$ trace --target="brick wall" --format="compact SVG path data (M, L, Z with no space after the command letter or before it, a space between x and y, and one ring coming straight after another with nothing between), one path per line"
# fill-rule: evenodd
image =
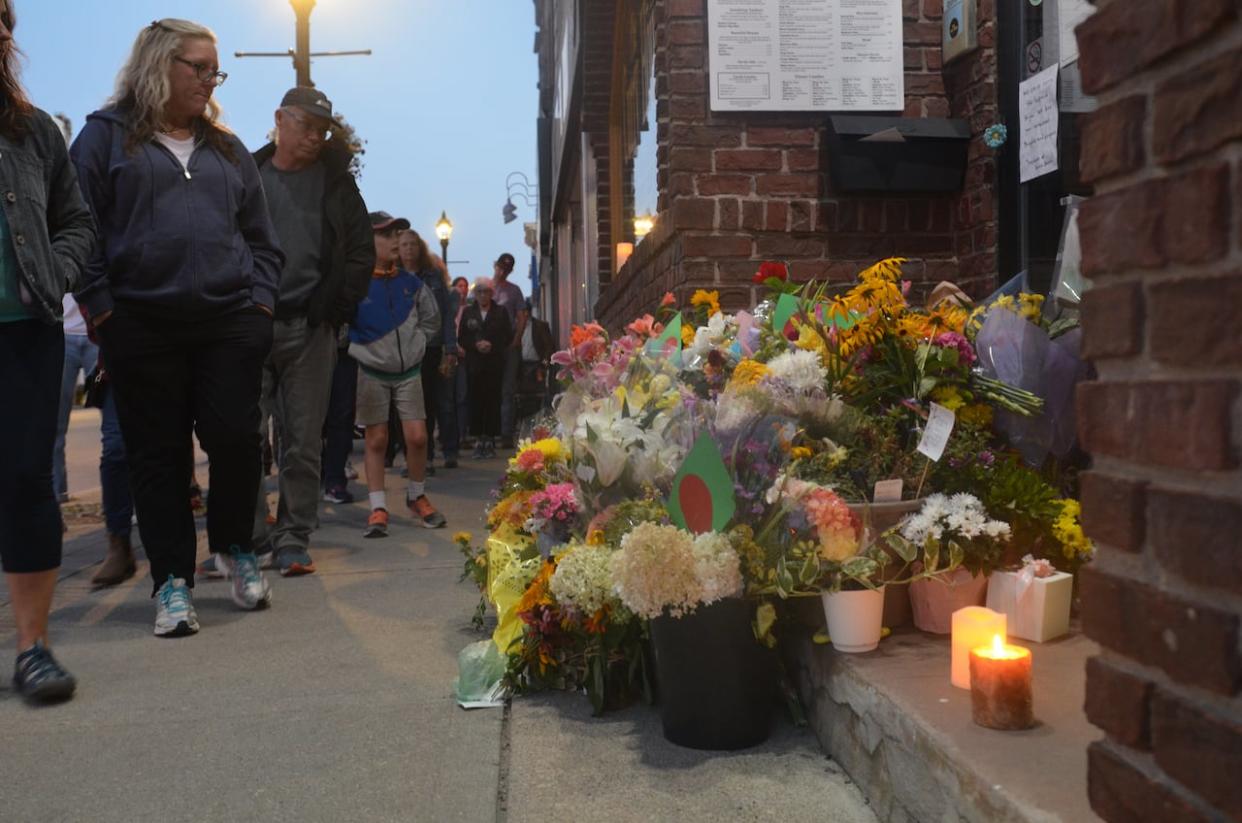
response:
M704 0L663 0L657 6L655 68L657 93L660 231L643 242L611 287L603 289L595 314L613 328L654 305L665 290L719 289L725 308L748 307L757 298L750 281L761 260L787 261L796 280L847 281L877 258L898 255L908 257L907 276L921 286L949 278L975 294L991 290L996 278L995 159L977 136L996 119L994 0L980 0L980 49L946 68L940 64L941 0L904 0L906 117L960 117L970 121L973 133L965 190L960 194L936 196L846 196L831 190L824 147L824 114L710 113Z
M1242 476L1238 453L1242 424L1238 401L1242 364L1242 28L1235 0L1102 0L1098 13L1078 29L1084 84L1103 104L1084 126L1081 172L1098 190L1080 214L1085 268L1096 284L1084 300L1084 348L1100 372L1078 395L1081 441L1095 459L1082 484L1084 525L1100 547L1098 561L1081 576L1084 628L1105 650L1087 666L1087 714L1107 735L1089 749L1089 787L1092 806L1106 820L1242 820Z

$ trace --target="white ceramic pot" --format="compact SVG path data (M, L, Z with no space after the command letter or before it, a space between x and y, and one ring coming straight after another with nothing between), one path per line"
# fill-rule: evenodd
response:
M877 590L842 591L822 594L824 608L828 631L833 647L839 651L850 653L859 653L872 651L877 647L881 638L884 607L884 586Z

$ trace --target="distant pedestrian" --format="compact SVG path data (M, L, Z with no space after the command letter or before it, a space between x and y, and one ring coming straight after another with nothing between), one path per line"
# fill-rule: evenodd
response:
M271 553L282 577L309 574L316 570L308 549L311 534L318 526L324 422L329 408L340 329L350 322L369 285L375 257L368 212L349 168L352 154L333 139L333 103L319 89L303 87L288 90L275 113L275 140L254 154L278 237L286 257L276 306L272 349L264 368L261 401L265 413L270 413L279 436L279 498L275 526L268 526L266 493L260 484L253 530L253 544L256 554Z
M382 537L388 534L388 512L385 485L384 458L388 443L389 406L395 405L403 430L408 471L406 504L420 525L431 529L445 526L445 518L433 507L425 493L425 475L427 436L425 403L420 372L428 338L440 334L440 317L434 296L417 275L398 267L398 234L411 228L408 221L381 211L370 213L376 262L368 293L360 304L350 331L350 353L358 363L357 423L365 427L366 449L365 462L371 512L365 533L367 537Z
M221 125L213 93L226 77L219 69L215 35L204 26L185 20L163 19L141 29L106 108L91 115L72 149L82 188L100 226L98 253L85 272L85 285L76 295L95 324L113 381L145 552L150 560L156 603L155 635L165 637L194 634L200 627L191 597L196 549L195 524L186 491L192 477L191 431L195 431L210 462L207 532L210 551L231 556L233 600L243 609L258 609L270 604L270 590L251 547L251 530L261 462L259 397L263 364L272 343L272 314L283 261L255 163L239 139Z
M469 382L470 411L473 433L477 439L473 457L480 459L495 456L496 440L501 432L501 392L508 347L512 341L513 333L508 313L493 300L493 284L488 278L478 278L472 291L476 301L463 312L460 331L461 346L465 349Z
M494 300L508 315L513 337L503 349L504 357L501 408L501 426L502 444L504 448L512 448L517 416L517 393L522 356L521 343L528 319L523 294L520 287L510 281L515 265L514 256L503 252L494 263Z
M58 423L53 462L53 484L59 502L63 503L69 500L65 453L66 439L79 381L91 373L98 359L98 347L89 337L87 323L71 294L65 294L62 306L65 349L62 377Z
M469 448L468 438L471 431L468 400L468 378L466 366L466 353L458 341L457 349L458 357L458 367L454 376L454 399L456 410L455 418L459 435L459 448ZM452 280L451 287L457 295L455 316L453 322L455 331L459 338L461 318L469 303L469 284L466 278L458 277Z
M61 130L51 117L31 104L18 80L18 50L11 37L17 20L12 0L0 0L0 188L7 202L0 211L0 379L6 395L0 405L0 560L15 619L17 652L13 683L16 692L34 703L68 699L76 688L76 679L59 664L49 648L48 621L62 556L62 520L52 482L53 445L56 440L61 380L65 357L62 304L65 289L76 284L96 239L92 218L80 193Z
M435 435L438 427L444 468L457 468L459 455L459 437L455 412L455 377L458 365L457 343L455 319L457 311L458 293L450 288L448 273L442 260L430 253L425 242L417 232L410 230L400 234L399 250L402 267L418 275L435 297L440 314L441 330L429 339L422 367L422 376L427 417L427 475L434 474Z

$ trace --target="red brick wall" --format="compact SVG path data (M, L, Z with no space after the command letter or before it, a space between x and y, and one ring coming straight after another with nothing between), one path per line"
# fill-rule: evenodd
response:
M1096 284L1084 299L1084 348L1099 370L1099 380L1083 386L1078 397L1081 441L1095 459L1082 484L1084 525L1099 546L1098 560L1081 576L1084 629L1105 648L1087 669L1087 714L1107 735L1089 751L1089 790L1093 808L1108 821L1188 821L1242 819L1242 473L1239 469L1239 380L1242 374L1242 29L1235 0L1103 0L1097 13L1078 29L1084 84L1103 104L1084 126L1081 172L1098 190L1080 214L1085 268Z
M614 283L603 290L595 313L611 328L652 307L665 290L719 289L726 309L751 305L756 297L750 282L761 260L786 260L796 279L846 281L879 257L908 256L907 277L922 285L950 279L977 293L990 291L996 280L996 208L992 190L996 161L977 136L997 119L993 0L980 0L980 50L945 69L940 62L941 0L904 0L906 117L959 117L969 120L975 133L964 192L940 196L847 196L832 191L824 151L824 114L710 113L704 0L662 0L657 9L655 62L658 117L660 232L643 242Z

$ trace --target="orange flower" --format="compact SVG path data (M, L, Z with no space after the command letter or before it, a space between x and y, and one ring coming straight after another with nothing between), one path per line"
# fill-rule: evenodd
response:
M590 341L603 338L605 334L604 329L598 323L592 322L584 325L574 325L571 330L571 346L575 348L581 344Z
M675 305L676 301L675 297L671 291L665 293L661 300L660 306L663 308L666 307L670 307Z

